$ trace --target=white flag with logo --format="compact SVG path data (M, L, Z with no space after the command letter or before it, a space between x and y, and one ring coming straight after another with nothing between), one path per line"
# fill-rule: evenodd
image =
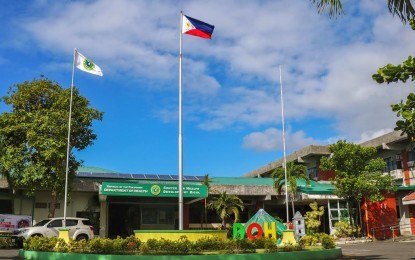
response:
M91 61L87 59L87 58L77 51L76 50L75 59L75 64L77 68L83 71L93 74L101 76L103 76L102 69Z

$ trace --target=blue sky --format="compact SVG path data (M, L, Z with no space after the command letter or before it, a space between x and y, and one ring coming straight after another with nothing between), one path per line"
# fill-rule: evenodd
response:
M125 173L178 174L178 114L179 28L180 12L216 26L211 41L183 34L183 119L184 175L240 176L283 156L279 75L278 66L282 66L287 154L310 144L329 144L341 139L354 142L361 142L391 131L397 119L389 104L401 102L412 89L410 84L403 86L376 84L370 77L379 68L389 63L398 64L414 53L415 33L388 12L386 2L377 0L356 0L344 1L345 15L335 19L317 13L311 1L274 0L252 1L228 0L197 1L137 0L57 1L39 0L35 1L2 1L0 12L0 96L4 96L11 85L38 78L43 75L65 87L70 87L74 47L104 70L104 76L100 77L77 70L75 74L75 84L94 107L104 112L103 122L94 122L94 129L98 137L93 146L77 153L78 158L84 160L84 165L99 167ZM9 110L4 104L0 104L0 112Z

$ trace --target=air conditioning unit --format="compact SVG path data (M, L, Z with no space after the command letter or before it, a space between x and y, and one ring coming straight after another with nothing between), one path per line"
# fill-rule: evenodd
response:
M415 165L415 161L408 161L407 163L408 167L414 167Z
M401 154L397 154L395 157L396 160L402 160L402 155Z

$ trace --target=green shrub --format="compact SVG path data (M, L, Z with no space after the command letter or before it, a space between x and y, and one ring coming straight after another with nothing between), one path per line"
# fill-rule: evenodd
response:
M7 237L1 237L0 240L0 249L6 249L15 247L16 246L12 243L11 238Z
M340 221L336 223L335 226L336 231L334 235L337 237L341 238L350 237L354 237L359 236L361 232L361 228L356 225L353 225L351 224L347 221Z
M335 248L335 242L333 237L327 234L322 234L321 239L321 241L323 248L328 249Z
M265 252L270 253L279 251L278 250L278 248L275 240L273 239L266 239L264 242L264 244Z
M101 254L109 254L114 252L114 249L113 244L111 239L96 237L88 241L86 251L90 253Z
M58 252L67 253L69 250L67 243L62 239L59 239L59 237L54 248L54 251Z
M260 249L265 248L265 244L267 240L272 240L275 244L275 240L271 239L272 238L260 237L262 238L258 238L251 241L252 244L255 249Z
M307 235L303 236L300 240L300 242L304 244L305 245L311 246L315 246L316 245L318 241L318 237L314 235Z
M281 246L279 246L279 251L290 252L295 251L295 245L291 242L287 242L285 243Z
M58 238L56 237L49 238L45 237L37 236L35 236L25 240L24 245L24 249L30 251L34 251L49 252L54 251L54 249L58 241Z
M126 248L127 246L127 251L129 251L131 253L139 252L140 247L141 243L142 242L133 235L130 236L126 238L125 239L127 243Z
M255 248L254 243L250 241L252 240L246 239L241 239L243 240L238 239L234 240L229 240L226 242L226 247L225 249L227 253L234 253L238 254L243 253L253 253L256 251Z
M71 239L67 245L68 249L69 254L70 253L86 253L87 245L88 244L87 240L83 239L79 241L72 240Z
M140 250L140 254L147 255L184 255L192 253L197 253L197 247L193 246L193 244L186 238L188 237L183 236L177 241L167 240L162 238L161 240L150 239L146 242L141 245Z
M24 246L24 250L39 251L77 253L108 254L130 254L153 255L193 255L200 254L204 251L218 251L229 254L254 253L258 249L264 249L267 253L279 251L291 251L303 249L305 242L298 243L298 245L286 244L281 247L277 247L275 239L269 238L260 238L252 240L247 239L227 240L223 241L218 238L204 238L192 243L186 236L182 236L178 241L163 239L158 240L150 238L147 242L143 243L134 236L131 236L124 239L120 237L114 239L110 239L97 237L88 241L85 240L77 241L70 240L67 244L63 239L56 238L34 237L25 241ZM323 242L329 246L330 240Z
M197 248L198 251L215 251L224 250L226 246L225 242L221 240L222 239L216 237L210 238L205 237L198 240L194 243L194 247Z
M295 246L295 251L300 251L304 250L305 246L305 242L304 241L300 239Z

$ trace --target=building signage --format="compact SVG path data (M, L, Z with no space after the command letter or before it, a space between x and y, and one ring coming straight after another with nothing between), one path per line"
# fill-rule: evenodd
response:
M103 182L101 186L100 193L104 195L121 196L132 196L155 197L178 197L179 192L178 185L174 184L154 183L125 183ZM207 197L208 193L206 185L195 185L183 184L183 197L192 198L203 198Z
M12 233L15 230L19 228L27 227L31 226L32 220L32 216L24 215L23 215L22 215L0 214L0 237L1 236L3 232L8 232Z

